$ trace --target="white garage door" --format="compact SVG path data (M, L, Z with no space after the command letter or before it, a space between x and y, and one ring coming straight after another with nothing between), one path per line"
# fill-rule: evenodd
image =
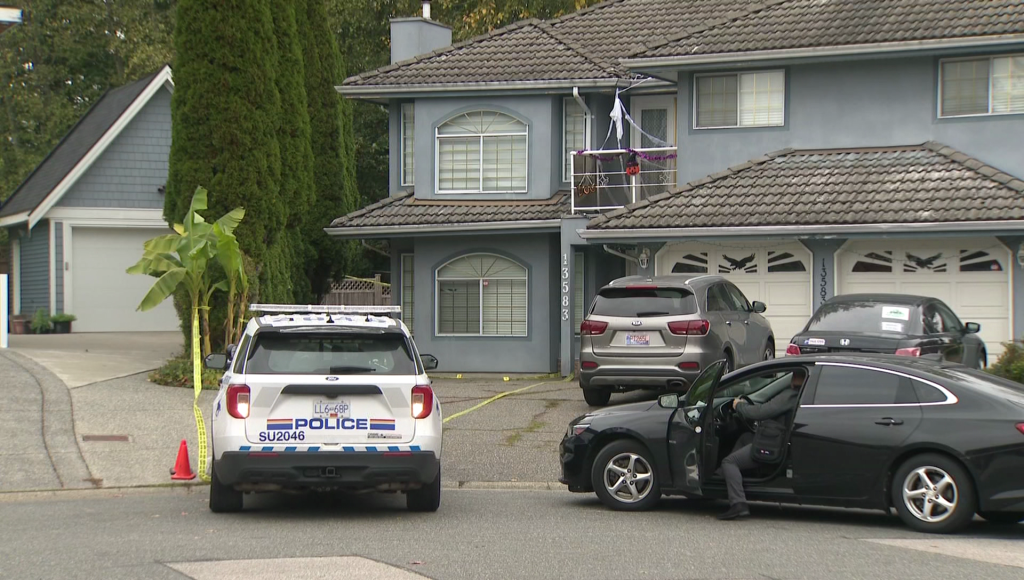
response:
M141 258L144 242L168 231L160 228L103 228L75 227L71 231L70 271L65 274L71 277L70 299L65 308L77 317L72 327L77 332L141 331L172 331L178 329L178 319L170 298L155 309L145 312L137 312L136 308L156 279L148 276L127 274L126 270Z
M763 301L767 306L766 317L771 323L775 334L777 355L781 356L792 337L802 330L812 312L811 289L811 253L800 243L781 244L766 242L763 248L714 246L696 243L668 244L657 253L656 270L657 275L678 274L717 274L727 278L739 287L750 301Z
M910 241L892 240L848 243L838 254L840 293L887 292L936 297L947 303L962 321L978 322L982 328L980 336L986 342L990 365L1002 351L1001 341L1011 340L1012 312L1009 291L1010 256L1007 248L994 238Z

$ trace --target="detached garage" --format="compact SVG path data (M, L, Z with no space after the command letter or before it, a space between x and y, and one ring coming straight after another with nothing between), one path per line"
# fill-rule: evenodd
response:
M10 292L13 314L31 318L37 310L75 315L74 332L177 331L178 319L170 301L146 313L135 311L155 278L127 274L125 270L140 259L145 240L171 232L163 218L163 194L171 141L170 101L173 88L169 66L158 72L104 94L0 208L0 227L7 228L11 242L12 275Z

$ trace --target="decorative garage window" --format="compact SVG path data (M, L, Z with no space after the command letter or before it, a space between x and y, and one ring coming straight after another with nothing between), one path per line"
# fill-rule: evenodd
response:
M402 318L408 328L412 333L414 324L414 254L401 254L401 263L401 298Z
M877 252L870 252L860 257L855 263L851 272L857 272L892 273L893 253L894 252L888 250Z
M933 253L906 252L903 264L903 273L917 273L926 272L943 273L947 272L948 262L948 258L941 252Z
M414 129L415 125L414 108L414 104L410 103L404 103L401 108L401 144L402 148L401 153L402 158L401 165L401 185L406 186L410 186L414 185L415 164L414 161Z
M695 128L716 128L782 126L784 122L785 94L785 73L781 71L767 71L753 73L697 75L695 85Z
M707 274L709 270L708 259L708 252L698 252L696 253L688 253L681 257L673 266L671 272L678 274Z
M769 250L767 253L767 269L768 273L777 273L806 272L807 268L803 259L790 252Z
M718 265L718 274L737 274L741 273L750 274L758 274L757 252L753 251L735 250L737 251L720 254L720 259Z
M528 128L525 123L509 115L491 111L476 111L459 115L443 123L436 129L437 179L436 185L438 193L494 193L525 192L527 188L527 156Z
M436 335L489 336L527 336L528 294L528 274L525 267L507 258L489 254L470 254L449 262L437 270Z
M988 252L983 250L960 250L959 272L990 272L1003 271L1003 267L1000 261Z
M1010 55L980 58L943 61L940 66L940 117L1024 113L1024 55Z

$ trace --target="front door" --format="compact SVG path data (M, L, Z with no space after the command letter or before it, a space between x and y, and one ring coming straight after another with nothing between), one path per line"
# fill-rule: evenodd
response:
M799 496L834 499L863 500L879 489L880 479L899 448L920 424L922 413L912 380L899 373L856 364L838 363L819 363L820 371L814 390L813 400L798 409L790 439L790 453L794 489Z
M721 360L706 367L680 402L679 407L670 420L668 438L673 478L673 486L676 490L700 494L701 482L711 473L705 474L705 435L710 431L713 417L713 396L721 379L725 365ZM712 430L709 441L717 441Z

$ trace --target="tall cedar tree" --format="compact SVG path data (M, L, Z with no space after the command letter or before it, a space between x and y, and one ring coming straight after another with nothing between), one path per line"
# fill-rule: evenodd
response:
M330 281L340 279L355 263L358 252L355 243L330 239L323 230L332 219L358 209L360 202L356 186L351 106L336 91L335 87L346 74L335 37L330 30L324 0L306 0L307 11L304 18L298 14L298 27L305 32L301 38L311 125L316 199L304 230L304 236L312 249L306 271L313 293L319 298L329 290Z
M164 213L168 222L180 221L186 212L195 188L201 185L209 190L209 216L219 216L239 205L246 209L246 218L236 232L241 249L258 264L263 264L260 280L265 297L275 292L266 286L266 279L275 279L275 274L268 274L267 250L287 224L288 206L281 198L281 156L277 133L281 105L276 76L279 69L277 42L269 0L179 0L174 38L176 57L174 65L175 90L172 99L172 141Z
M322 227L322 218L309 212L315 199L313 179L314 162L311 144L311 129L305 83L305 69L298 31L296 12L306 10L306 0L270 0L278 17L275 25L279 60L277 84L281 102L281 112L278 118L277 134L281 153L281 180L280 199L287 211L286 228L269 249L267 286L264 290L263 299L270 302L293 302L308 303L311 299L311 288L304 266L313 258L312 250L302 235L305 222L309 220Z

